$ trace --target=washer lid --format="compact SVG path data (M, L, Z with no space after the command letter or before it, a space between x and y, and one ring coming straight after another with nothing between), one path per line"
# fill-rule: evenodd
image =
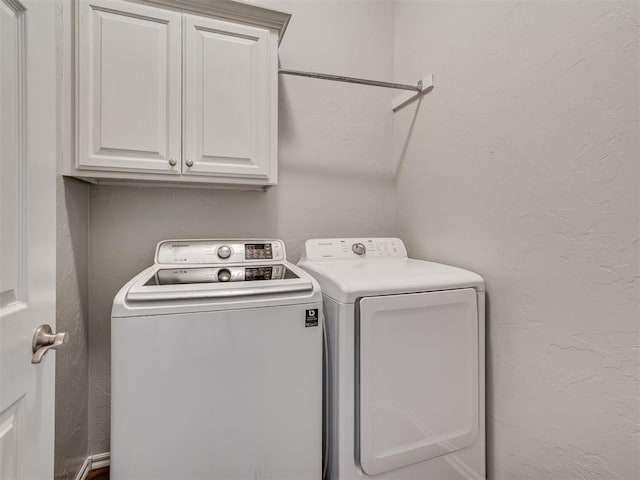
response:
M149 274L139 277L127 291L126 298L127 302L168 301L192 299L220 299L236 297L259 296L297 292L311 291L313 287L311 280L302 272L291 265L282 264L254 265L191 267L165 268L153 268Z
M427 261L408 259L402 242L398 239L328 239L324 240L310 240L306 242L302 258L298 265L311 274L320 284L324 294L342 303L354 303L359 297L468 288L484 291L484 280L475 273L459 268ZM371 244L386 244L389 248L377 247L375 255L368 249L364 255L359 255L351 249L354 243Z

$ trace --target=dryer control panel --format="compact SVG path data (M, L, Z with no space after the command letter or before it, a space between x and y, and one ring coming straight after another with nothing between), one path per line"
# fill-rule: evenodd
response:
M306 255L308 260L351 259L388 258L407 258L407 252L402 240L395 238L346 238L324 239L314 239L306 241Z
M282 261L286 260L284 243L280 240L272 239L230 240L202 240L167 240L159 243L156 249L155 263L165 265L224 264L236 264L253 263L269 261Z

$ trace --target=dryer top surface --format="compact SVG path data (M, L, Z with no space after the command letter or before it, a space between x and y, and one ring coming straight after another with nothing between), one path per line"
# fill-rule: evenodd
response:
M385 241L396 248L396 253L383 256L379 255L374 256L343 254L321 258L314 256L314 251L318 251L316 245L321 242L327 243L327 240L309 240L305 246L305 250L298 265L318 280L324 294L342 303L352 303L361 297L470 288L484 292L484 281L479 275L464 269L432 262L407 258L404 246L400 239L371 239L375 242ZM349 245L360 243L366 245L366 239L341 239L336 244L336 250L342 253L344 241ZM329 239L335 241L339 239Z

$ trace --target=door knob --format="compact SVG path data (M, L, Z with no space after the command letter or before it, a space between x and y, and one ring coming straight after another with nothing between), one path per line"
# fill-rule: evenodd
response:
M53 334L50 325L41 325L36 330L33 337L32 346L32 350L33 354L31 363L36 364L40 363L43 357L49 350L58 348L68 341L68 334L64 332Z
M185 163L188 168L189 166L189 168L193 166L194 164L194 163L191 159L187 159Z

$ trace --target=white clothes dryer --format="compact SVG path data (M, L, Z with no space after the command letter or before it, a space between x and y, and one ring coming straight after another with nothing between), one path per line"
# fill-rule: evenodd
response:
M260 479L318 480L321 476L322 440L322 335L321 294L317 282L299 268L286 261L284 244L279 240L168 240L158 244L154 264L127 283L114 298L112 317L111 479L118 480L194 480L199 479L232 480Z
M316 278L321 285L325 310L325 334L328 346L325 374L329 388L325 411L325 434L328 445L325 455L324 478L332 480L377 479L453 480L485 478L485 360L484 281L478 274L450 266L408 258L404 243L398 238L343 238L308 240L298 265Z

